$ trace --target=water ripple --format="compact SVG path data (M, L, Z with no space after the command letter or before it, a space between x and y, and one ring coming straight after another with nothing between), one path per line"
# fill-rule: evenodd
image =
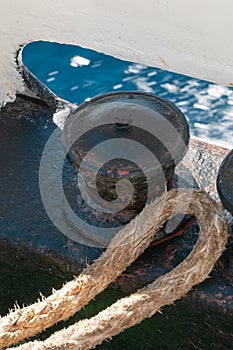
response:
M146 66L116 59L110 56L105 55L89 50L75 46L44 42L33 42L26 46L23 52L23 61L30 71L59 96L74 103L79 104L96 95L106 93L114 90L116 91L137 90L152 93L167 99L174 103L185 113L190 125L191 133L196 136L217 141L220 141L233 147L232 143L233 137L233 88L217 85L204 81Z

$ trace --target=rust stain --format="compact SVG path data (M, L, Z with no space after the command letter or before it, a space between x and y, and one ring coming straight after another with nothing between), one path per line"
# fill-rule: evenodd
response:
M207 299L206 295L202 292L200 294L200 299L205 300Z
M126 273L122 273L122 276L129 277L127 278L134 279L134 276L132 274Z
M199 150L207 151L213 154L225 156L229 151L230 150L221 146L209 143L204 140L202 140L190 139L190 145L198 149Z
M232 86L233 86L233 83L230 83L227 85Z
M128 171L124 170L118 170L118 174L122 176L123 175L129 174L128 173Z
M135 270L134 269L134 273L136 273L139 277L143 277L141 276L145 275L145 271L143 271L143 268L139 268Z
M189 227L191 227L194 222L194 218L191 218L182 228L170 235L166 237L161 239L162 240L156 241L151 243L150 246L154 246L162 243L173 238L181 235L186 232Z
M168 70L169 70L169 66L165 60L160 56L159 55L160 62L163 68L163 69Z
M218 298L222 298L223 296L223 294L219 292L220 293L215 293L215 296Z

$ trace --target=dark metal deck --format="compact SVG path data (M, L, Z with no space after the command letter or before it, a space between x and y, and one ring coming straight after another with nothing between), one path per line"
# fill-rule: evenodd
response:
M87 262L91 262L101 254L102 249L88 247L72 241L60 232L50 221L42 204L39 188L39 168L41 156L46 142L56 126L53 122L52 116L55 111L54 107L50 107L40 101L18 95L16 101L5 106L0 112L0 157L1 161L0 174L0 227L1 231L0 260L1 265L0 278L1 282L0 295L0 302L1 313L5 313L7 309L13 307L13 299L18 300L20 304L34 301L27 296L27 292L31 290L33 297L38 294L40 288L43 293L48 293L48 278L57 289L63 281L80 272ZM228 247L208 280L196 287L181 301L177 302L175 309L177 320L182 316L182 322L178 322L176 327L172 327L174 319L170 308L166 308L167 324L171 326L171 331L174 337L177 332L186 334L184 329L179 329L186 325L193 328L192 342L187 334L186 344L181 338L176 347L166 347L166 333L155 338L149 335L147 340L148 346L137 349L152 348L158 340L165 345L160 349L230 349L233 343L232 332L229 328L229 320L232 321L233 309L233 240L231 224L229 221L230 233ZM139 258L110 288L110 295L121 295L122 291L128 293L152 281L158 276L167 272L181 262L191 250L198 236L198 229L195 219L191 219L179 231L177 237L162 243L151 246ZM218 169L228 150L192 139L188 153L183 163L192 173L199 185L217 199L215 183ZM204 335L199 329L198 322L202 324L210 338L213 334L212 348L205 345ZM37 279L37 272L43 278ZM161 324L165 316L161 315ZM106 344L99 348L105 349ZM129 344L125 349L131 349ZM225 343L220 347L221 341Z

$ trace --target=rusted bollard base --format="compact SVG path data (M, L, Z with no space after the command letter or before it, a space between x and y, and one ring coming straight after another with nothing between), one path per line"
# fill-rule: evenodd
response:
M83 221L95 227L108 228L120 228L128 223L140 212L137 207L123 210L118 213L107 213L96 210L89 206L83 198L79 188L77 185L79 174L71 166L67 160L63 171L63 178L65 178L64 185L64 191L67 200L70 206L67 210L64 205L65 219L75 227L75 223L73 217L73 213L70 215L70 208L72 208L73 212ZM198 188L198 184L185 166L179 165L170 182L167 185L168 189L183 187L190 188ZM186 215L174 218L167 223L166 228L157 233L154 241L158 241L166 239L171 236L175 235L177 230L179 230L190 221L190 215ZM98 246L98 235L94 241L92 242L90 237L91 246ZM80 242L83 237L82 236L89 238L88 233L87 234L80 231ZM76 227L78 238L79 232L78 227Z

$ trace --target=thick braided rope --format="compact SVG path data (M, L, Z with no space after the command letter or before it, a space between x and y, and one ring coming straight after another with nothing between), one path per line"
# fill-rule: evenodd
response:
M162 212L158 219L153 212L156 207L155 202L150 205L131 223L127 227L120 231L104 254L77 279L65 285L62 289L43 301L21 310L17 310L1 319L1 330L0 334L1 346L8 346L14 342L34 334L61 319L65 319L78 310L111 282L148 246L156 230L169 218L178 213L187 213L196 216L200 226L200 237L192 252L180 265L170 272L136 293L119 301L89 320L83 320L65 330L56 333L44 342L35 342L22 345L19 349L88 349L100 344L103 340L119 333L125 329L140 322L146 317L150 317L164 305L170 304L175 300L185 295L192 287L205 279L224 250L227 239L227 225L219 205L203 192L186 190L175 190L169 192ZM115 240L119 234L119 241ZM144 234L138 234L140 230ZM33 315L29 314L33 309Z

